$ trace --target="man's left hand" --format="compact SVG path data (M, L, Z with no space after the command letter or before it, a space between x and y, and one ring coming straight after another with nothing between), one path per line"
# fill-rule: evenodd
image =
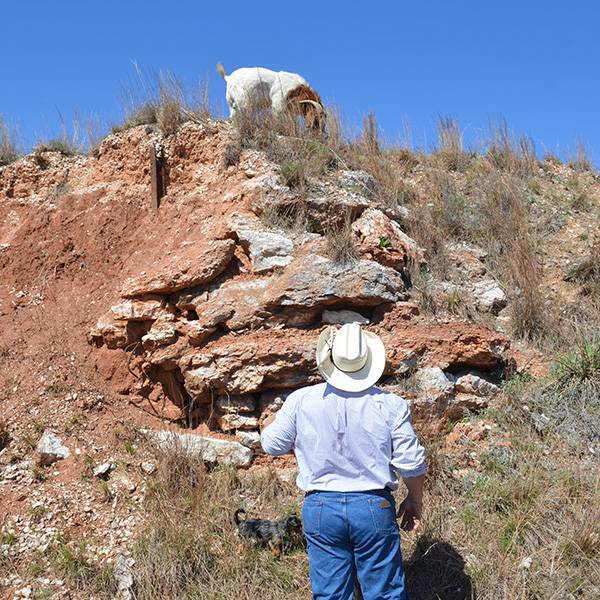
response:
M422 502L412 498L410 494L409 494L401 503L398 509L397 516L401 518L400 526L403 531L411 531L419 529L421 525L422 511Z

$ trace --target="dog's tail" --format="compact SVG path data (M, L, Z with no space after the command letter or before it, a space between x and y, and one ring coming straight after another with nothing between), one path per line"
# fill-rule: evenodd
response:
M218 72L222 77L225 81L227 78L227 76L224 69L223 65L220 63L218 63L216 68Z
M237 526L245 519L241 519L240 516L242 515L246 516L246 512L245 510L240 508L234 514L234 519Z

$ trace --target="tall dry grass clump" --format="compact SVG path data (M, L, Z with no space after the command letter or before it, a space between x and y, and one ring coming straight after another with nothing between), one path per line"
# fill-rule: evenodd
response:
M509 175L493 173L481 182L480 197L474 214L476 219L474 237L489 253L489 262L495 272L504 280L509 291L512 329L515 336L532 340L551 333L542 291L540 286L541 276L541 267L535 255L534 235L529 224L529 215L525 205L519 181Z
M0 115L0 167L7 165L15 161L19 156L16 145L14 132L5 122Z
M209 107L208 88L206 84L200 84L197 89L189 90L173 73L148 74L136 67L136 78L128 87L123 96L123 103L125 118L120 125L113 127L113 131L119 131L142 125L155 125L163 135L167 136L175 134L181 125L187 121L204 122L210 115Z
M433 158L436 159L441 167L449 171L463 171L469 166L471 157L465 150L463 140L463 136L458 121L451 117L440 117L438 123L438 145L433 154Z
M527 177L535 174L537 168L538 162L535 151L535 146L531 138L526 136L516 137L509 129L507 123L504 121L492 126L491 138L487 145L487 151L486 155L495 168L521 177Z
M590 159L588 149L586 145L582 140L578 139L576 142L575 156L568 164L578 172L593 172L594 168Z
M352 229L352 222L350 213L348 211L340 224L338 221L329 224L325 227L326 247L328 256L336 263L343 265L350 263L358 259L358 250L356 244L356 238Z

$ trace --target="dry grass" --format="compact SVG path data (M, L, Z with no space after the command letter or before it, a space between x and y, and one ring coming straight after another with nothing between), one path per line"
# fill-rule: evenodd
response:
M68 138L54 138L56 139L51 139L45 142L40 142L33 150L34 154L40 154L46 152L57 152L65 156L72 156L81 153L80 149Z
M579 172L593 172L594 168L591 161L589 157L589 153L586 144L582 140L578 139L576 142L576 147L575 156L569 163L570 166Z
M0 577L19 577L22 582L29 581L29 587L34 589L31 598L54 598L51 581L59 578L76 598L95 598L102 599L115 598L116 584L112 567L106 563L100 564L86 540L73 540L58 536L45 551L27 555L27 560L13 551L18 537L14 534L5 531L0 537L0 543L3 547L0 553ZM32 519L41 518L44 513L31 512Z
M136 68L136 78L124 95L123 101L125 117L123 123L118 126L113 127L113 131L120 131L141 125L155 125L163 135L168 136L175 134L181 125L187 121L204 122L209 116L209 108L208 89L206 85L201 84L197 90L188 90L179 79L170 73L160 73L156 75L145 74L141 69Z
M346 264L350 263L358 258L358 250L356 246L356 237L353 233L351 215L347 213L341 224L334 223L330 225L325 229L326 246L327 255L335 262L339 264Z
M253 600L260 597L267 599L308 598L307 581L307 561L301 550L276 560L268 550L242 550L236 536L232 515L242 505L250 513L274 517L298 510L297 497L292 486L281 482L274 473L268 471L241 477L234 470L220 469L207 473L202 463L183 449L175 448L158 456L159 470L149 489L146 504L147 523L134 549L135 565L134 595L139 600L161 598L208 598Z
M463 171L467 169L471 160L471 155L465 151L462 133L458 121L451 117L439 118L438 125L438 146L432 156L437 160L439 166L449 171Z
M573 266L569 270L565 278L567 280L582 285L584 293L592 294L600 292L600 241L596 241L592 246L588 255L579 261Z
M511 174L523 177L527 177L535 174L538 164L535 152L535 147L532 140L526 136L522 136L518 138L510 131L506 122L502 122L492 127L491 139L487 144L487 157L496 169L507 172Z
M0 167L7 165L15 161L19 156L16 145L15 136L14 132L4 121L0 115Z

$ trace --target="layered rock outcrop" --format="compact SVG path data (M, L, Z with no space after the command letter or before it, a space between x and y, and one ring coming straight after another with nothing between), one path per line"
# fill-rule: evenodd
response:
M480 325L459 321L437 322L424 317L411 299L410 269L425 267L423 251L402 229L401 219L371 200L370 184L360 172L345 171L343 180L314 183L305 201L314 221L337 206L352 206L351 244L355 245L357 258L341 263L330 256L323 233L277 229L261 216L269 203L294 203L294 193L278 183L273 168L258 155L249 154L252 168L242 164L238 171L245 177L224 187L210 172L222 169L217 157L203 165L203 188L187 192L195 208L193 223L162 241L161 252L149 247L147 263L136 260L137 269L123 278L121 292L89 334L94 344L127 351L129 368L138 378L121 390L135 404L164 418L192 428L202 425L227 436L247 452L258 447L258 427L264 412L276 409L291 389L320 381L314 359L316 340L325 323L358 320L382 337L389 356L382 385L398 392L407 378L415 377L417 391L412 396L417 420L459 418L461 411L481 407L491 392L481 378L487 373L489 387L500 377L508 359L509 340ZM161 210L169 210L169 196ZM445 386L431 393L443 379Z

